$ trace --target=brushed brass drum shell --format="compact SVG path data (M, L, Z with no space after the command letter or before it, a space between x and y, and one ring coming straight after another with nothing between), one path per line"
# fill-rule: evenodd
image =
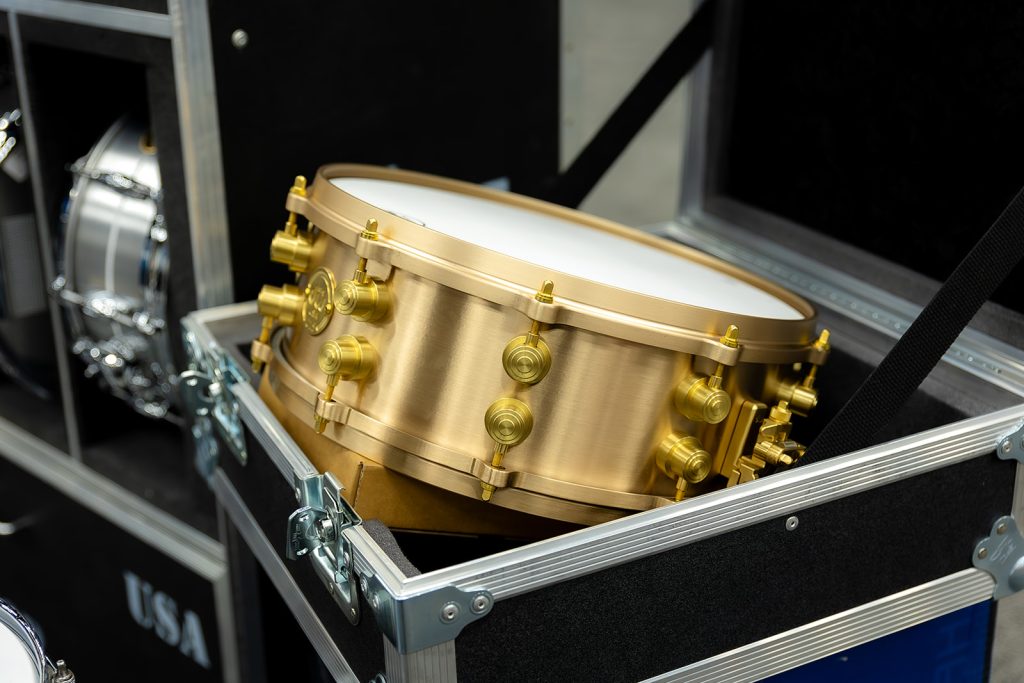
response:
M337 311L314 336L301 325L277 331L267 377L276 395L291 413L304 419L312 432L314 412L328 421L322 437L399 472L463 495L480 498L481 482L495 487L491 504L577 523L597 523L636 511L671 504L677 483L660 472L655 460L659 446L670 433L693 435L721 468L741 414L757 402L770 403L765 387L779 385L780 370L796 363L820 363L825 355L815 345L815 313L808 303L787 292L691 250L580 213L514 195L413 173L358 166L322 167L307 197L289 194L286 207L317 225L308 262L342 280L360 267L391 296L388 317L372 323ZM545 269L461 241L362 202L328 182L339 176L382 178L442 188L559 216L691 258L768 291L800 312L802 319L774 320L699 308L615 288ZM321 400L325 378L316 361L324 340L348 335L364 337L376 351L378 364L370 381L340 381L328 403ZM688 377L711 375L721 363L726 368L721 388L733 397L730 416L715 424L687 419L675 406L675 391ZM497 444L483 418L500 399L512 399L527 407L533 421L524 438L505 452L499 468L490 464ZM503 367L503 353L536 323L551 368L534 384L517 381ZM740 344L736 349L720 340L729 324L740 327ZM556 283L550 304L534 295L544 279ZM370 219L379 222L379 237L370 240L359 237Z

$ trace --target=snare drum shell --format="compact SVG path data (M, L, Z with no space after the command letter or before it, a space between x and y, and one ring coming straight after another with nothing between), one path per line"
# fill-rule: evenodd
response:
M384 282L393 303L387 317L373 323L334 313L314 330L299 324L280 339L280 355L269 364L269 373L284 405L312 428L314 407L327 382L316 361L324 341L351 334L368 340L380 361L374 373L361 382L338 381L332 400L359 420L330 421L316 450L331 450L331 440L377 463L469 497L481 498L481 476L505 476L490 500L495 504L577 523L596 523L636 510L666 505L674 498L677 481L660 473L654 462L657 446L672 432L697 436L720 470L727 454L746 449L747 431L734 427L746 401L772 403L771 389L784 376L779 364L814 360L815 312L805 301L703 255L605 221L534 200L425 175L364 166L322 167L307 200L289 196L289 207L307 216L312 227L311 267L330 273L328 281L341 282L365 259L368 273ZM570 225L588 235L619 242L660 258L667 254L713 280L727 279L784 305L791 317L775 319L701 308L543 268L437 232L409 217L371 205L337 188L332 181L349 177L443 192L489 210ZM723 388L735 397L732 417L716 424L690 422L674 406L674 391L687 376L714 372L719 361L727 364ZM483 423L488 406L501 397L524 401L533 415L533 428L524 442L509 449L498 468L488 469L495 446ZM539 335L550 351L551 371L536 385L520 384L505 373L501 356L510 340L528 333L535 321L541 323ZM537 303L532 294L545 278L555 282L552 303ZM733 350L719 341L731 324L739 327L741 344ZM355 228L375 220L379 237L369 242Z

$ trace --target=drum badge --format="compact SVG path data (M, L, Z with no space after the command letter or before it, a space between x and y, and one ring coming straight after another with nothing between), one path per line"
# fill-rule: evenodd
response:
M332 271L322 267L312 273L305 290L305 300L303 306L303 319L305 328L313 335L318 335L326 328L330 321L334 312L335 280Z

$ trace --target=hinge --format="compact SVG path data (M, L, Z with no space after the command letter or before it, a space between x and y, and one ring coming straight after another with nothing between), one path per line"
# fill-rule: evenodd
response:
M192 432L196 448L196 467L204 477L209 478L217 466L219 454L218 435L243 465L247 459L243 427L237 403L230 390L230 385L249 382L249 376L220 347L205 347L199 344L192 332L185 329L184 334L190 369L180 374L179 384L181 396L187 411L193 418Z
M1024 589L1024 538L1021 534L1012 516L1003 516L994 523L989 536L978 543L974 551L973 562L974 566L991 574L995 581L993 599L1000 599L1016 593Z
M999 439L997 449L997 454L1000 459L1008 460L1013 459L1024 464L1024 421L1015 424L1014 429Z
M288 517L286 555L292 560L308 555L327 590L352 624L357 624L360 618L357 577L353 567L352 548L342 531L362 521L342 496L343 487L332 473L306 478L296 490L303 505Z

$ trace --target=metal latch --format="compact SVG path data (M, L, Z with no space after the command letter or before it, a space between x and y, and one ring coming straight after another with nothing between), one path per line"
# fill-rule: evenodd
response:
M204 477L209 478L216 467L219 455L219 446L215 435L220 437L243 465L247 459L243 426L239 413L238 405L230 390L232 384L249 383L249 376L220 347L203 347L190 330L184 330L185 346L190 359L190 369L181 373L179 386L182 398L187 410L192 417L192 432L196 447L196 467Z
M341 495L344 488L332 473L307 478L302 483L302 498L305 505L291 514L288 521L288 534L286 552L289 559L295 559L309 555L317 574L335 601L352 624L357 624L360 616L358 593L358 579L354 570L351 545L342 533L344 529L360 523L360 518Z
M1024 464L1024 422L1021 422L1014 426L1014 430L1006 434L998 441L997 454L1000 459L1008 460L1012 459Z
M991 574L995 580L993 599L1001 599L1024 589L1024 538L1021 534L1012 516L1005 516L998 519L993 525L990 536L979 542L974 551L973 565Z

